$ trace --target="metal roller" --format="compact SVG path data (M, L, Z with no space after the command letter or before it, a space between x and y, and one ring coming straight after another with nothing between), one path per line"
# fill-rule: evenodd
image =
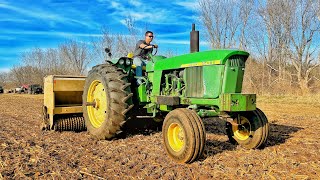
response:
M85 121L83 116L69 115L62 115L64 116L59 116L56 120L55 118L54 129L56 131L75 131L77 132L84 131L86 130Z

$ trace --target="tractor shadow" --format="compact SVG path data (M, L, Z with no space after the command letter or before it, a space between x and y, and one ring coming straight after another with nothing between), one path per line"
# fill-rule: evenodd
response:
M278 145L283 144L289 139L293 137L293 133L297 132L304 129L300 127L283 125L273 123L269 123L270 127L269 135L268 137L267 144L263 147L261 149ZM206 148L207 155L212 156L221 152L226 151L234 150L238 147L237 146L232 144L228 141L222 141L207 139ZM207 134L222 135L228 136L226 134L225 125L225 121L222 120L218 118L204 118L203 120Z
M222 141L211 138L209 138L209 136L213 136L218 138L220 140L221 136L225 136L226 137L225 125L225 121L218 118L211 117L213 118L204 118L202 119L204 124L207 136L206 145L204 152L204 156L199 160L201 161L206 159L206 157L213 156L217 154L221 153L225 151L232 151L236 149L237 145L232 144L228 141Z
M122 133L118 134L116 138L119 139L124 139L131 136L138 135L143 135L147 136L162 131L163 119L164 121L165 114L161 114L159 115L155 118L138 118L135 116L144 116L148 114L146 109L144 108L138 107L134 107L131 111L129 115L131 118L127 119L125 124L121 127ZM158 118L159 122L154 121Z
M220 140L222 135L226 137L222 139L227 139L227 137L225 127L225 121L218 118L204 118L203 121L206 130L207 136L210 134L215 135L219 135L218 139L211 138L207 138L205 152L206 156L213 156L217 154L221 153L225 151L232 151L237 149L237 145L232 144L227 140L226 141ZM115 139L124 139L131 136L138 135L143 135L147 136L152 134L157 133L162 131L162 126L163 122L156 122L151 119L132 119L127 121L123 129L123 133L119 134ZM269 123L270 127L270 130L267 142L267 144L263 147L261 149L278 145L283 144L289 139L293 137L293 133L297 132L304 129L300 127L283 125L273 123ZM199 158L203 160L206 158L205 157Z
M293 137L293 135L292 134L299 131L305 129L301 127L291 126L282 125L271 123L270 124L270 130L268 139L266 147L269 147L278 145L283 144L289 139Z
M137 118L128 120L127 121L122 129L122 133L117 136L118 139L124 139L131 136L138 135L143 135L147 136L158 132L161 132L162 128L163 121L161 122L156 122L152 119L148 119L146 118L140 119Z

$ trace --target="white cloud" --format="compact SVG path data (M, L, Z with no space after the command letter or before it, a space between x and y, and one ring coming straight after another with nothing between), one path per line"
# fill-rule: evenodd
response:
M112 14L114 18L120 22L120 23L125 25L124 20L124 19L129 17L131 16L136 22L141 21L147 23L158 23L165 22L169 23L172 22L176 22L176 16L172 15L172 11L165 9L160 6L150 3L147 5L145 5L138 0L129 0L128 2L124 1L120 1L114 0L110 2L110 3L113 8L115 8L115 12ZM130 5L134 5L134 8L131 6Z
M129 0L128 2L132 5L138 7L142 5L142 3L140 1L136 0Z
M146 17L152 17L152 13L146 12L142 14L138 12L131 11L130 13L131 17L135 19L135 20L139 20L146 19Z
M176 33L164 34L160 34L156 36L159 37L163 38L166 37L164 38L176 37L185 36L189 36L190 31L186 31L184 32Z
M81 33L73 33L69 32L53 31L50 32L46 31L27 31L23 30L19 31L15 30L14 32L13 30L7 31L3 31L2 29L2 33L5 34L16 34L33 35L37 35L54 36L60 36L64 37L68 36L83 37L101 37L102 35L103 34L99 34ZM6 36L5 36L3 37L8 37Z
M32 11L24 9L25 8L20 8L5 4L0 4L0 8L9 9L7 10L17 11L15 12L20 13L31 17L35 17L43 19L45 18L48 19L55 19L58 17L52 14L47 13L49 12L44 12L32 10Z
M0 73L6 72L4 73L6 73L10 71L10 68L0 68Z
M12 36L7 35L0 35L0 40L14 40L17 38Z
M10 19L6 18L4 19L0 19L0 22L10 22L25 23L30 21L25 19L12 18L8 18Z
M111 1L111 7L116 8L120 8L121 6L119 5L121 4L115 1Z
M165 39L161 39L156 41L160 44L177 44L184 45L188 45L190 42L186 40L173 40Z
M190 43L190 41L188 40L175 40L165 39L161 39L163 40L158 40L156 41L160 44L170 44L185 45L189 45ZM209 42L205 41L201 41L200 44L201 45L209 45Z
M175 4L185 7L187 9L194 10L198 9L199 4L198 3L197 1L183 1L179 2L175 2Z
M74 19L61 16L57 14L51 13L47 11L43 11L38 9L31 9L26 10L25 8L21 8L13 6L6 4L1 4L0 2L0 8L11 10L23 15L34 18L49 21L54 21L62 23L69 23L78 24L91 28L101 27L96 24L91 22L92 23L81 21L79 21Z

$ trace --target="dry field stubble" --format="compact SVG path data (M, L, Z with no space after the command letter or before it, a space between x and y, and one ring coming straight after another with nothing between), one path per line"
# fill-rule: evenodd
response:
M319 96L309 98L277 97L265 97L258 99L258 105L266 114L270 123L270 136L266 147L261 150L246 150L228 143L227 138L224 134L224 123L215 118L204 119L207 132L207 141L204 158L189 165L175 163L167 156L162 144L162 135L160 131L146 131L129 135L125 138L108 141L94 141L87 132L74 133L70 132L60 132L41 131L39 127L41 118L41 108L43 101L43 95L24 95L0 94L0 179L24 179L28 178L51 179L169 179L282 179L318 179L320 175L320 142L318 132L320 132L320 107Z

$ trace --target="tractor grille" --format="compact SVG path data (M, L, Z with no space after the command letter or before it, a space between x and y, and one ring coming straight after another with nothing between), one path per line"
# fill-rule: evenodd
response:
M231 56L229 59L229 66L234 67L244 67L245 65L245 58L247 57L243 56L235 55L236 56Z
M203 97L204 90L203 89L203 68L201 67L188 67L190 68L186 68L186 96L189 97Z

